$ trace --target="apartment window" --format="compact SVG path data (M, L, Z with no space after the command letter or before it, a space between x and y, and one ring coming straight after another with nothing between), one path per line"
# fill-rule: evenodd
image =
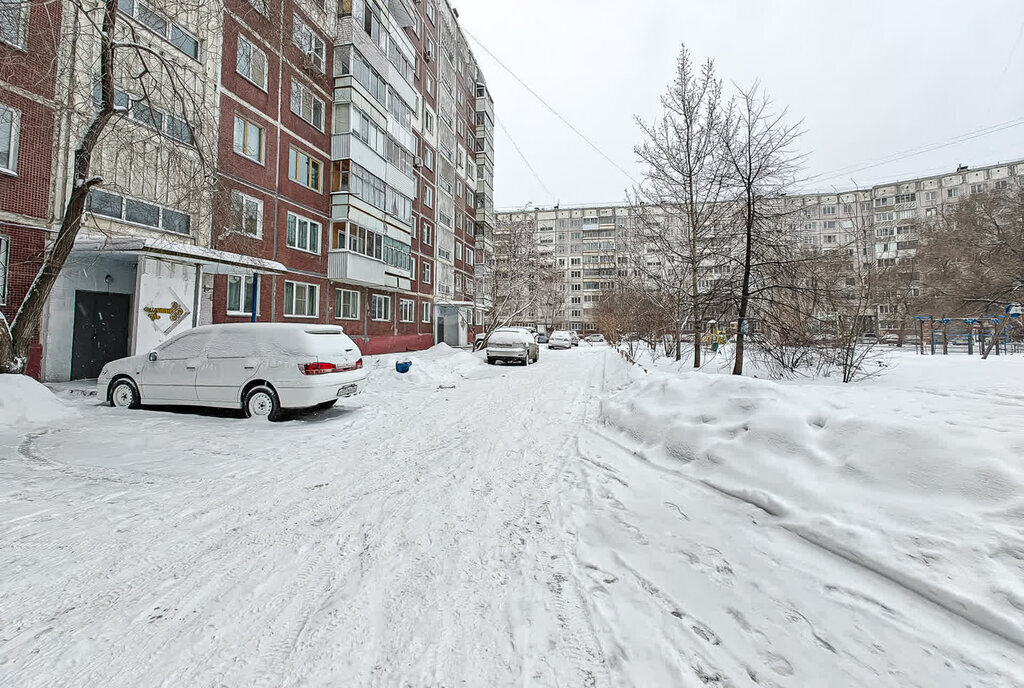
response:
M577 304L581 303L581 297L577 296L571 297L571 301L570 299L571 304Z
M474 261L474 253L471 247L466 246L465 255L465 262L469 265L473 265Z
M197 39L178 25L170 21L154 9L139 0L119 0L118 9L167 41L175 48L184 54L197 60L199 55L199 44ZM0 0L0 5L11 2L9 0ZM17 0L13 4L18 5Z
M427 75L426 80L426 90L429 95L434 95L434 82L433 78L429 75Z
M262 238L263 201L234 190L231 195L231 230L257 238Z
M291 317L317 317L319 301L319 287L316 285L289 281L285 281L284 298L284 315Z
M262 164L264 160L264 149L265 133L263 128L242 116L236 114L234 118L234 151L238 154Z
M401 299L400 304L399 321L402 322L410 323L415 321L415 301L411 300Z
M455 256L457 260L462 260L463 254L463 246L461 242L455 241Z
M836 215L836 206L822 206L822 215L827 216Z
M258 12L264 16L268 16L268 9L267 0L248 0L249 4Z
M581 258L570 258L570 265L575 266L581 265Z
M432 226L427 223L423 223L422 228L422 243L426 245L432 245Z
M428 207L433 207L433 190L431 187L424 185L424 189L423 200L424 205Z
M267 59L266 54L245 37L239 34L236 55L236 71L246 79L263 90L267 91Z
M435 3L431 0L427 5L427 16L431 23L436 25L436 10Z
M29 3L21 0L0 0L0 42L6 43L19 48L25 48L25 31L27 24L27 19Z
M937 200L938 196L938 192L933 190L925 192L925 201L933 201Z
M323 73L325 66L325 57L326 53L324 40L318 35L295 13L293 16L293 34L292 39L294 44L302 50L309 58L313 60L318 67L320 72Z
M837 243L837 237L834 235L824 235L823 239L823 243L828 244L833 244Z
M342 289L336 289L335 310L335 316L337 319L358 320L360 317L360 293L357 291Z
M428 110L424 110L424 127L427 132L434 133L434 115Z
M358 197L367 203L382 210L387 209L388 193L388 187L383 181L359 165L349 160L344 160L339 163L335 163L340 169L335 182L339 187L334 190L346 192ZM411 200L409 212L411 216Z
M422 275L423 277L422 282L425 284L431 284L432 276L432 268L431 264L427 263L422 263Z
M947 198L957 198L959 195L959 188L955 187L947 189Z
M428 169L433 170L434 168L434 151L427 146L424 151L424 164Z
M324 130L324 102L314 94L309 87L293 78L291 84L291 93L290 104L292 112L321 132Z
M387 134L360 109L353 105L351 116L351 131L354 137L363 142L382 158L387 154Z
M226 312L231 315L251 315L253 311L253 276L229 275L227 279L227 289Z
M925 216L928 217L936 217L938 214L938 209L933 207L934 208L927 208L925 212Z
M187 214L146 202L99 190L94 188L90 193L86 210L95 215L185 235L189 235L191 217Z
M995 189L1000 191L1005 190L1009 188L1009 180L1000 180L995 183Z
M581 291L582 288L580 284L572 284L571 287L571 291Z
M421 315L421 321L424 323L430 323L432 318L432 304L429 302L423 302L421 305L422 314Z
M391 297L375 294L371 296L371 319L375 321L391 321Z
M916 201L916 193L910 193L906 194L900 194L896 195L895 200L896 204L910 203Z
M0 104L0 172L16 174L17 170L18 150L20 131L20 111Z
M319 255L320 251L320 236L322 227L320 223L298 215L288 212L287 216L286 245L295 249Z
M313 190L318 192L322 190L322 162L297 148L289 147L289 178L294 181Z
M970 189L970 194L977 194L985 192L985 185L982 183L974 183L976 184L971 184Z

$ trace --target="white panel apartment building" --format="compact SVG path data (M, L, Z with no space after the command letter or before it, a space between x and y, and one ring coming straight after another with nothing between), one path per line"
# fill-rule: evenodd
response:
M1024 160L973 169L963 168L948 174L897 181L868 188L840 192L794 195L784 200L789 232L795 241L809 247L854 247L847 250L859 253L862 264L880 267L894 267L915 256L918 241L912 225L937 215L942 206L972 194L1005 189L1014 184L1024 184ZM595 330L594 312L602 297L616 289L631 260L624 250L625 240L632 230L632 214L628 205L604 205L503 211L497 214L497 227L525 221L532 224L539 253L550 256L563 277L564 301L561 317L555 319L556 327L584 332ZM892 307L881 301L876 306L876 327L882 331L899 329L900 324L891 317ZM536 326L542 323L539 313L528 313L523 324Z

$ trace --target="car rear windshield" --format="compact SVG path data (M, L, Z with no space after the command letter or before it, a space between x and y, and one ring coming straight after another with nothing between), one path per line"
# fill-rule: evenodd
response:
M525 342L528 337L522 333L514 332L495 332L490 336L489 343L497 345L506 345L521 344Z

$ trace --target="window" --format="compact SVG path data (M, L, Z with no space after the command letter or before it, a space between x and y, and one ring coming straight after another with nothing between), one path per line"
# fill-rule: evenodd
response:
M351 116L351 131L353 136L363 142L382 158L386 156L386 143L388 139L386 132L361 110L353 105Z
M248 0L249 4L257 11L264 16L268 16L268 11L267 0Z
M836 206L823 206L821 210L822 211L822 215L826 216L835 215L836 213Z
M10 238L6 236L0 235L0 305L6 305L7 289L6 291L9 271Z
M432 226L427 223L423 223L422 228L422 243L426 245L432 245Z
M431 276L432 268L431 264L427 263L422 263L422 275L423 277L422 282L425 284L431 284L432 274Z
M118 9L161 37L169 42L173 47L192 58L197 60L199 55L199 43L192 35L177 24L170 21L155 10L139 0L119 0ZM10 0L0 0L1 5ZM14 5L18 4L15 0Z
M474 253L471 247L466 246L465 259L467 265L473 265L474 261Z
M427 132L434 133L434 119L433 114L428 110L424 110L424 127Z
M226 310L228 314L251 315L253 306L253 276L229 275L227 279L227 295Z
M461 242L455 241L455 255L457 260L462 260L463 254L463 246Z
M431 187L424 185L423 202L425 206L433 208L433 190Z
M319 255L320 251L320 243L321 223L287 212L286 246Z
M292 39L294 44L313 60L318 67L320 72L323 73L325 66L325 57L326 53L324 40L318 35L295 13L293 16L293 34Z
M13 46L21 48L25 48L25 29L29 4L20 0L0 0L0 42L7 43Z
M925 214L926 217L936 217L938 214L938 209L933 207L934 208L927 208Z
M146 202L99 190L94 188L90 193L86 209L94 215L105 217L186 235L190 234L190 223L191 217L187 214Z
M433 170L434 168L434 151L427 146L424 151L424 164L428 169Z
M415 301L412 300L400 299L400 305L399 322L414 322L415 318Z
M430 323L432 318L432 304L429 302L424 302L421 304L422 314L421 319L423 323Z
M371 297L371 319L375 321L391 321L391 297L374 294Z
M916 201L916 193L910 193L906 194L900 194L896 195L895 200L896 204L911 203Z
M299 317L314 317L318 316L319 294L319 287L315 285L289 281L285 281L284 298L284 316Z
M436 12L435 3L431 0L427 5L427 16L431 23L436 25Z
M308 154L293 147L289 148L289 178L294 181L313 190L318 192L322 190L322 163Z
M335 190L349 193L356 196L375 207L384 210L387 206L387 187L383 181L359 165L349 160L344 160L334 163L339 172L334 182L339 186Z
M360 292L343 289L336 289L335 312L335 317L339 319L358 320L360 317Z
M234 151L238 154L262 164L264 160L264 129L246 118L236 114L234 120Z
M995 189L1000 191L1005 190L1009 188L1009 180L1000 180L995 183Z
M231 230L257 238L262 238L263 201L237 191L231 191Z
M0 172L6 172L12 174L17 172L18 149L20 129L20 112L4 105L0 105Z
M324 131L324 101L314 95L310 88L293 78L291 84L291 96L290 101L291 111L320 131Z
M977 194L985 192L985 187L984 183L975 183L970 185L970 194Z
M925 192L925 201L933 201L937 200L938 196L938 192L933 190Z
M572 284L571 287L571 291L581 291L582 288L580 284Z
M265 53L243 36L239 34L236 55L236 71L246 79L263 90L267 91L267 58Z
M959 188L955 187L947 189L947 198L957 198L959 195Z

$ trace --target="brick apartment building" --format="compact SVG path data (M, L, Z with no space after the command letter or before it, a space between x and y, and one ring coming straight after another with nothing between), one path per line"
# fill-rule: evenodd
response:
M454 12L444 1L381 0L232 0L206 5L170 0L119 0L120 28L175 62L197 108L192 117L152 96L143 103L130 83L124 84L125 115L117 120L117 132L97 150L95 169L105 182L93 192L81 234L48 303L31 372L49 381L91 377L110 358L146 351L182 329L201 324L255 320L342 324L366 354L422 349L441 341L457 346L471 342L486 305L476 268L493 225L493 103ZM0 300L5 316L13 316L39 266L49 233L56 229L70 183L66 170L92 104L97 49L74 5L31 3L17 16L0 12L0 144L0 183ZM31 62L53 71L36 74L18 67ZM200 176L216 178L216 185L193 186ZM212 160L213 175L201 173Z

